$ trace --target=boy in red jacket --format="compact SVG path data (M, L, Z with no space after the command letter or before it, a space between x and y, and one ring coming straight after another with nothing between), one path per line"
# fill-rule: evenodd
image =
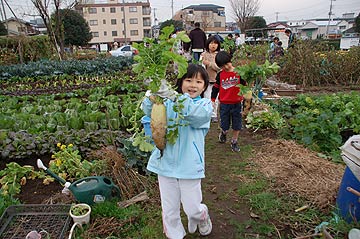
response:
M237 85L241 84L246 85L246 83L234 70L231 60L230 54L224 51L220 51L216 56L215 61L217 65L221 70L216 77L216 82L213 86L211 97L213 103L219 93L220 111L220 122L221 131L219 135L219 143L225 143L227 134L230 128L230 123L231 123L233 131L231 142L231 148L233 152L239 152L240 150L238 143L238 139L240 131L242 127L242 118L241 113L243 97L239 95L240 89Z

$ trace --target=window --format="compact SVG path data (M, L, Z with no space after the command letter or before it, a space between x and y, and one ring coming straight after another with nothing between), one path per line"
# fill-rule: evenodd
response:
M104 36L107 36L107 31L104 31Z
M221 22L214 22L214 27L221 27Z
M116 11L115 7L111 7L110 9L110 13L115 13Z
M117 31L112 31L112 36L117 36Z
M137 7L129 7L129 12L137 12Z
M95 37L99 37L99 32L92 32L92 36Z
M151 30L149 29L144 29L143 31L144 37L146 37L150 38L151 36Z
M90 26L94 26L98 25L98 20L90 20L89 23Z
M20 32L26 32L26 28L24 27L17 27L19 33Z
M102 12L105 12L105 8L102 8Z
M136 18L130 18L130 24L138 24L138 19Z
M151 26L151 22L150 18L144 18L143 21L143 26Z
M225 16L225 12L223 11L218 11L218 16L223 16L224 17Z
M144 7L143 5L142 10L142 14L145 15L150 15L151 11L150 7Z
M208 11L203 11L202 14L202 16L210 16L210 12Z
M339 26L339 29L344 30L342 29L346 29L346 26Z
M111 25L116 25L116 19L111 19Z
M130 33L131 36L137 36L138 34L138 30L131 30Z
M106 20L104 18L103 20L103 24L106 24Z
M88 8L89 15L90 14L96 14L97 13L97 9L95 8Z

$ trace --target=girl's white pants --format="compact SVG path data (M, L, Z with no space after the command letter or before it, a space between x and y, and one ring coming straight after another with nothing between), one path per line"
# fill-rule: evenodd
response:
M214 84L209 84L205 92L204 93L204 98L206 98L211 100L211 96L212 90ZM211 118L217 118L218 107L219 103L218 96L215 101L214 107Z
M181 221L180 212L180 202L182 205L185 213L188 219L188 231L193 234L196 230L206 206L202 204L201 179L177 179L158 175L161 200L163 224L164 234L170 239L182 239L186 234L185 230Z

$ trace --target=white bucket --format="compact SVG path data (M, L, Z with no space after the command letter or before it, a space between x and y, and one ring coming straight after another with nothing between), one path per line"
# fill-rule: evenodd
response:
M88 204L82 203L78 204L76 204L72 206L71 205L70 211L70 215L73 219L74 223L84 224L88 224L90 221L91 208ZM82 215L74 215L72 211L73 211L74 208L81 208L79 207L86 208L87 210L86 214Z

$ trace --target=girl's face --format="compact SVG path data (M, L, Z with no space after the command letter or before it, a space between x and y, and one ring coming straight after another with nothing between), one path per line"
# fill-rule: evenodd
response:
M211 52L215 52L216 51L218 47L218 43L214 41L212 41L211 43L210 41L209 48L210 53Z
M201 94L205 89L205 83L201 76L201 74L197 74L195 77L191 78L185 78L182 83L182 93L187 93L189 94L191 98L195 98L201 95Z

